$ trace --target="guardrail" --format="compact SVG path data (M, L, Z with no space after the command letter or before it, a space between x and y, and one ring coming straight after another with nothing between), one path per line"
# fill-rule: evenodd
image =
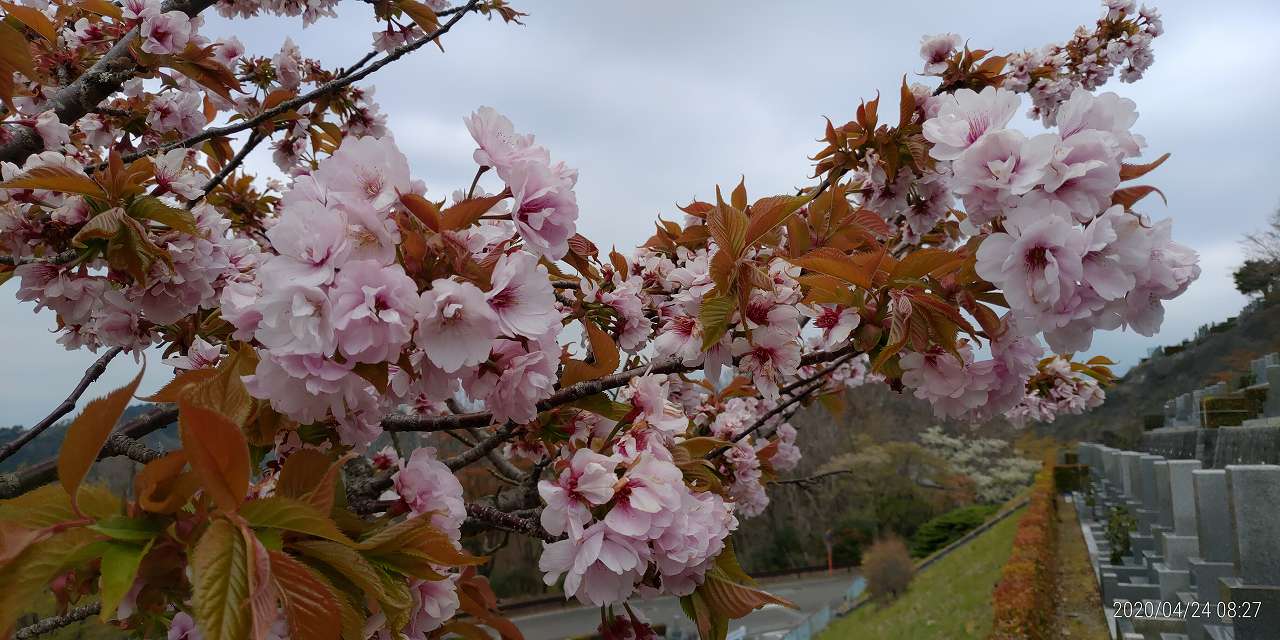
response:
M784 636L783 640L809 640L827 627L833 617L833 608L828 605L810 615L805 621L791 630ZM844 594L842 605L853 602L861 597L866 587L866 580L859 575L852 583L850 587Z

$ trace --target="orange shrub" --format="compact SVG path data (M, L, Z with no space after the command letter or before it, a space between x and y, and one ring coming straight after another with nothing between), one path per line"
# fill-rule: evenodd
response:
M1056 542L1056 496L1051 464L1046 464L1036 476L1027 510L1021 518L1013 543L1012 551L993 594L993 608L994 624L990 639L995 640L1036 640L1050 636L1054 609Z

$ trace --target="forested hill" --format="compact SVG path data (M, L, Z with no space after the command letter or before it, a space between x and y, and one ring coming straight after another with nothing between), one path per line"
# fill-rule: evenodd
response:
M78 410L48 429L22 448L14 455L0 463L0 472L8 472L39 463L57 456L58 450L72 418ZM171 450L179 447L175 433L169 428L149 435L143 439L148 445L161 450ZM10 442L26 430L25 426L18 425L0 429L0 445ZM121 422L127 422L134 417L151 409L153 404L136 404L127 408L121 418Z
M1063 439L1092 439L1113 440L1119 444L1134 445L1142 432L1144 416L1162 414L1164 403L1173 397L1219 381L1229 381L1233 386L1249 369L1249 361L1269 352L1280 351L1280 304L1273 303L1261 309L1215 324L1205 336L1169 346L1130 369L1118 384L1108 389L1106 402L1094 411L1082 415L1061 417L1054 423L1037 428Z

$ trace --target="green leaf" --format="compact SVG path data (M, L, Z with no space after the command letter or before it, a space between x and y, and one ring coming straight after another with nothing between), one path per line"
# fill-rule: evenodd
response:
M77 518L71 504L70 498L61 484L48 484L10 500L0 501L0 521L11 522L30 528L45 528ZM121 506L120 499L103 487L95 486L82 486L79 493L78 503L82 512L92 517L106 518L119 513Z
M204 235L196 225L196 219L192 213L184 209L174 207L155 197L146 196L135 199L128 207L128 212L132 217L150 220L157 222L175 230L194 236Z
M297 499L280 496L273 496L244 503L240 509L240 513L253 527L271 527L305 534L345 544L356 544L341 532L333 521L310 504Z
M100 591L102 604L100 618L105 622L113 619L120 603L134 583L142 560L151 547L151 540L145 546L116 542L108 542L102 556L100 574Z
M194 594L192 601L195 618L205 640L243 640L249 636L252 623L249 605L249 573L246 541L235 525L224 519L214 520L195 545L190 564Z
M0 567L0 631L12 629L17 620L32 604L45 598L50 584L59 574L85 563L99 555L104 547L96 534L82 527L74 527L53 535L46 539L30 546L12 561Z
M100 520L88 528L92 530L117 540L129 542L143 542L152 540L163 528L164 524L159 520L131 518L118 515Z
M729 320L734 310L736 299L730 295L704 298L699 314L699 320L702 327L703 337L702 350L706 350L717 344L727 331Z

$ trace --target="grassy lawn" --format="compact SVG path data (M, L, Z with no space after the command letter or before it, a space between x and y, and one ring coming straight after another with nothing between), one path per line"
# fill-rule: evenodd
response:
M843 619L836 620L819 638L825 640L952 640L985 638L991 629L992 619L990 603L991 592L1008 557L1021 509L970 542L917 575L906 594L888 606L866 605Z

